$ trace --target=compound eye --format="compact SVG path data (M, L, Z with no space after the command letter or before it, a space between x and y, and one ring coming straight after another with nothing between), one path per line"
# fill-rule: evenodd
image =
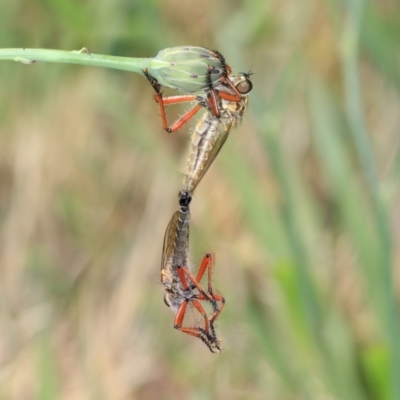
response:
M171 305L168 298L168 294L165 294L164 298L164 302L166 305L166 306L170 307Z
M249 79L245 78L247 79L243 81L238 83L236 86L236 88L240 94L245 94L249 93L252 89L253 87L252 83Z

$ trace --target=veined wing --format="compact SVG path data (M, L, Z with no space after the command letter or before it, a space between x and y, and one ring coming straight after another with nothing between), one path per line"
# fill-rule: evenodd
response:
M189 207L182 207L174 213L167 227L164 238L161 268L164 269L175 271L177 266L187 267L188 262L189 244L189 235L190 213Z
M162 256L161 265L161 269L165 269L169 270L171 267L172 261L175 251L175 247L176 235L179 217L179 211L176 211L173 215L169 223L168 223L164 238Z

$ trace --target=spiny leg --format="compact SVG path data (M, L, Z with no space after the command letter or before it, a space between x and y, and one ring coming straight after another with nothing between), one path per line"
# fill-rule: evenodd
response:
M217 91L221 98L223 98L226 100L236 102L240 101L241 97L241 95L239 92L229 79L228 77L231 73L232 71L230 67L226 62L225 58L219 51L215 50L213 50L214 55L217 57L222 67L223 72L222 73L222 77L221 82L227 86L229 86L235 94L234 98L225 93L221 96L221 92ZM225 97L225 94L229 96L230 97Z
M214 328L212 328L212 334L210 334L208 324L208 320L204 310L200 303L196 300L186 299L181 305L176 314L174 322L174 328L182 332L198 338L204 342L210 350L211 352L215 352L213 349L214 347L218 350L219 354L221 350L219 346L219 342L216 338ZM191 300L195 307L203 316L207 328L205 329L197 327L184 327L182 326L187 307L187 305Z
M213 293L212 282L212 268L214 264L215 258L212 254L207 253L204 257L200 266L196 279L199 283L203 276L206 268L208 272L208 294L211 295L215 302L221 302L221 306L214 308L214 313L209 319L210 323L214 323L218 317L222 310L225 305L225 298L221 295L216 295Z
M220 52L216 50L212 50L212 52L219 61L221 65L222 69L222 74L224 78L227 78L231 73L232 72L230 67L226 62L225 58Z

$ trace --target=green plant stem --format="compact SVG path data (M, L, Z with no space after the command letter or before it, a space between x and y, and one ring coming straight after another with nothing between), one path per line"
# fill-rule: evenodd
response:
M154 62L164 66L164 62L154 60L154 58L135 58L114 56L93 54L86 48L75 51L49 50L43 49L14 48L16 49L0 49L0 60L9 60L28 64L32 64L38 61L57 63L63 63L83 65L116 69L137 73L143 75L142 69L150 67L150 64L154 66Z

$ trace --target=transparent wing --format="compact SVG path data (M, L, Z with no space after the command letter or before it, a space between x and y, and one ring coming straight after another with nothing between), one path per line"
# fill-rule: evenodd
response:
M174 269L178 266L187 267L188 262L189 242L189 235L190 213L189 207L183 208L183 207L174 213L167 227L164 238L161 268L164 269L168 267Z
M171 263L174 257L175 250L176 246L176 240L178 228L179 218L179 211L176 211L173 215L167 227L164 237L162 257L161 264L161 269L166 268L168 263Z

